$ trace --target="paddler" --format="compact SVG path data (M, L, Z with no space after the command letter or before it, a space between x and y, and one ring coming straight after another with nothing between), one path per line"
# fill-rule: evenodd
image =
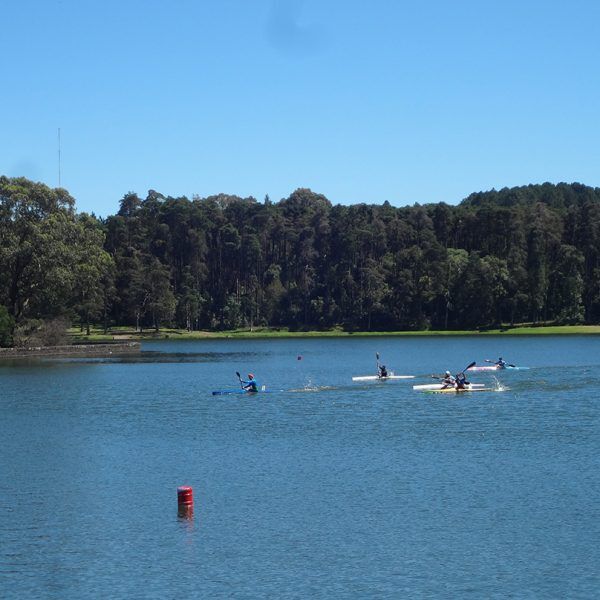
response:
M462 372L455 375L455 385L457 389L466 389L466 387L469 383L466 379L464 372Z
M378 369L379 373L378 374L379 378L386 378L388 377L388 373L385 365L378 365Z
M498 362L497 360L494 364L500 369L502 369L506 368L507 363L503 359L502 357L499 357Z
M455 383L455 378L451 375L450 371L446 371L444 376L441 381L442 387L441 389L446 389L450 387L454 387Z
M242 386L243 389L249 392L254 392L254 393L259 391L258 384L254 377L254 374L250 373L248 375L248 380L241 380Z

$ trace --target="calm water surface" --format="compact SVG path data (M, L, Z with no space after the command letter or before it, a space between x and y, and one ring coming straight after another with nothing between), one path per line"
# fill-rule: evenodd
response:
M600 591L600 337L379 338L147 343L140 358L120 360L53 360L0 364L0 440L0 597L5 598L143 598L212 597L263 598L350 597L595 598ZM508 391L447 397L413 392L412 383L428 383L427 375L500 356L531 371L505 372L498 378ZM211 390L238 387L235 371L252 372L275 393L256 396L211 396ZM397 374L417 374L417 380L357 384L350 377L375 372L375 352ZM186 484L194 487L195 511L192 518L177 517L176 487ZM494 384L491 375L479 374L470 380Z

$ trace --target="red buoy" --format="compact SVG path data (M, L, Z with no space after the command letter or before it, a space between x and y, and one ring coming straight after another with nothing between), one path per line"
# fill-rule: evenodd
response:
M191 486L181 486L177 488L178 504L178 516L187 520L193 519L193 491Z
M186 506L184 507L193 506L193 491L192 487L188 486L181 486L177 488L178 504L179 507Z

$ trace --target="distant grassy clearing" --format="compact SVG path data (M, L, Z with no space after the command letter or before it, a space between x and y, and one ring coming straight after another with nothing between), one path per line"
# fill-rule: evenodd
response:
M158 333L149 329L142 332L137 332L132 328L112 328L106 336L101 329L92 329L91 335L87 336L77 328L72 328L69 333L73 341L106 341L135 339L139 340L166 339L191 340L236 338L245 339L269 338L348 337L414 336L470 336L507 335L600 335L600 325L578 325L568 326L519 327L481 331L408 331L368 332L349 332L338 329L323 331L290 331L286 329L260 328L213 332L207 331L189 331L169 328L161 329Z

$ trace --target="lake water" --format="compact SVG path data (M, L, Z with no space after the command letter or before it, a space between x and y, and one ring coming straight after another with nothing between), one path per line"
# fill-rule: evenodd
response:
M46 360L0 364L0 597L5 598L355 598L507 598L594 598L600 589L600 337L506 337L314 339L145 343L139 358ZM458 395L434 395L412 391L412 383L429 383L428 375L499 357L532 370L502 373L498 378L509 391ZM253 396L211 396L211 390L239 387L235 371L255 373L260 383L280 392ZM395 373L419 375L415 380L353 384L350 376L374 374L376 355ZM177 486L192 485L195 501L193 516L177 516ZM491 375L477 374L470 381L492 382Z

